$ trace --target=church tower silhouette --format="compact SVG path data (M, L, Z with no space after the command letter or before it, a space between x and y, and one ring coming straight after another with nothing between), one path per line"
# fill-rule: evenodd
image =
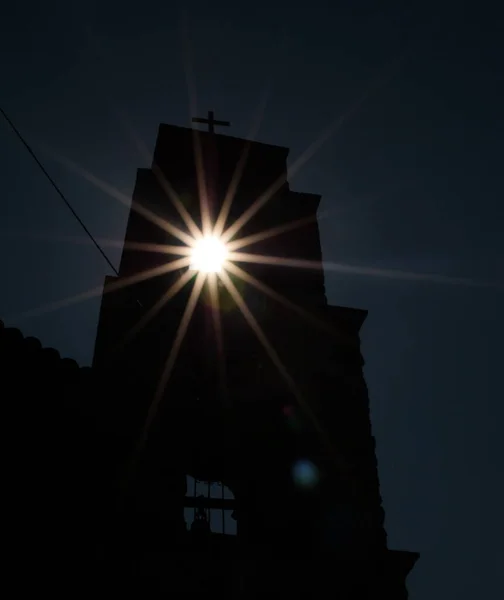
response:
M291 191L287 177L288 149L215 133L215 126L230 126L209 112L208 119L194 119L209 126L209 132L162 124L159 130L151 168L138 169L119 272L105 282L92 368L107 375L109 381L127 381L127 393L107 394L125 430L135 438L136 473L127 510L160 534L166 547L202 548L214 559L220 551L224 561L242 561L233 569L246 597L264 590L306 594L336 584L342 598L372 598L382 593L392 600L407 599L405 579L419 555L388 549L359 335L367 313L363 310L328 305L325 293L321 246L317 218L320 195ZM191 251L200 235L226 241L227 262L219 273L203 273L192 263ZM229 497L187 493L186 476L198 481L217 482L233 493ZM231 511L236 521L236 535L215 530L204 511ZM183 519L189 507L197 517L190 528Z

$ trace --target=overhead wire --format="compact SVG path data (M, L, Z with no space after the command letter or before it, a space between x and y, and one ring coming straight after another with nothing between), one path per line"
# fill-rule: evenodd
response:
M54 180L43 165L33 150L4 110L0 106L0 112L5 120L31 156L60 198L65 204L86 234L105 260L117 277L119 273L117 269L108 257L105 252L70 203L61 189Z

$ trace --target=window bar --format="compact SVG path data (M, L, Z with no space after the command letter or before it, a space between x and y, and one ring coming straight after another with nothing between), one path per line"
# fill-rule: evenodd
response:
M197 482L196 478L193 478L194 484L193 495L196 500L197 494ZM197 520L196 519L196 501L193 510L193 521Z
M207 515L208 523L211 531L211 511L210 507L208 507L207 511ZM211 483L209 479L207 486L208 484L207 491L207 498L210 499L210 491Z
M222 532L224 536L226 532L225 529L225 514L224 503L223 501L222 508ZM224 500L224 485L222 481L221 484L221 499Z

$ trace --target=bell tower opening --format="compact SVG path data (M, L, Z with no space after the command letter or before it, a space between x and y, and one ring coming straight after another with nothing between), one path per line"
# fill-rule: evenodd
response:
M227 535L237 535L237 522L235 516L235 511L233 508L234 496L230 489L221 482L215 482L201 481L187 475L187 489L184 513L187 528L189 531L199 524L199 521L205 519L211 533Z

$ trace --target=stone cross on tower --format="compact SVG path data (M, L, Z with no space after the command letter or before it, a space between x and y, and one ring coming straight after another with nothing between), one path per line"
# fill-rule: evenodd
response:
M192 120L193 123L201 123L208 124L209 130L210 133L214 133L214 128L217 124L217 126L229 126L232 124L228 121L222 121L214 119L214 111L208 111L208 117L206 118L193 117Z

